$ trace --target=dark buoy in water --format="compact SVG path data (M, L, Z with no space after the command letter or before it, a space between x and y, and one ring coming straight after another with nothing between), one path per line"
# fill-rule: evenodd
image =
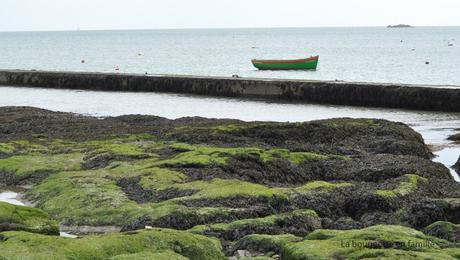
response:
M86 62L83 58L81 61L82 64Z
M145 75L148 75L148 72L145 72Z
M429 61L425 61L425 64L428 65L431 63Z
M120 69L120 68L117 64L115 67L115 71L119 71Z

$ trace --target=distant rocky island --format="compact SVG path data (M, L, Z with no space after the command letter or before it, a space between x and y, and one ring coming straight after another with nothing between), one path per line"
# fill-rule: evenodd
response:
M387 28L412 28L412 27L411 25L403 24L399 24L397 25L388 25Z

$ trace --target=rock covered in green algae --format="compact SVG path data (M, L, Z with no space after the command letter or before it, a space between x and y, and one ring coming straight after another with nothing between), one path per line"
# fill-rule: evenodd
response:
M453 242L458 243L460 244L460 224L455 224L448 222L443 221L439 221L430 225L423 230L424 233L428 235L434 236L440 238Z
M421 232L409 228L397 226L386 226L380 225L358 230L338 231L340 230L317 230L303 238L283 235L279 236L259 235L252 235L245 237L238 242L234 250L241 248L249 248L253 252L265 252L269 250L280 252L283 259L369 259L373 258L384 259L457 259L460 255L460 248L444 240L425 235Z
M315 212L311 210L296 210L296 211L255 219L248 219L235 221L227 224L216 224L204 226L197 226L188 231L195 233L219 237L231 241L235 241L247 235L260 233L267 234L282 234L289 233L297 235L305 235L317 229L321 228L321 220Z
M231 256L236 249L257 251L247 238L260 236L265 243L260 253L276 252L286 258L301 259L312 245L322 246L335 245L334 241L301 238L318 229L350 230L383 224L393 225L370 230L376 235L401 231L399 225L421 229L439 220L459 223L457 211L460 197L460 184L453 181L448 169L430 160L431 154L420 135L404 124L372 119L334 119L292 124L187 118L175 120L146 116L126 116L101 119L65 113L58 113L30 108L0 108L0 168L0 183L17 185L34 184L26 194L36 205L62 224L69 226L116 226L125 231L138 230L148 226L186 230L183 234L198 233L221 241L224 253ZM431 254L454 256L459 253L451 248L428 252L381 248L366 255L365 251L346 254L350 257L362 254L371 257L382 255L424 257ZM189 256L168 247L155 252L131 251L103 257L147 258L155 254L178 259ZM78 245L85 250L92 247L84 243ZM340 231L329 231L341 236Z
M72 239L34 234L23 232L3 232L4 239L0 243L0 258L13 259L19 257L22 259L160 259L158 260L181 259L212 260L225 259L221 251L221 247L218 240L186 232L167 229L154 229L125 233L113 234L94 236L89 236L79 239Z
M24 231L52 235L59 235L59 225L57 221L50 219L49 215L45 212L39 209L29 207L13 205L8 203L0 202L0 231Z

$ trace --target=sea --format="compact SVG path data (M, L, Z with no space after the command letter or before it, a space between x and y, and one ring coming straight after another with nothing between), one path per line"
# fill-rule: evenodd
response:
M237 29L145 30L103 31L27 32L0 32L0 69L108 72L216 76L236 76L244 77L352 81L436 85L460 87L460 27L370 28L315 28ZM295 103L154 93L105 92L0 86L0 106L33 106L56 111L71 112L100 117L116 116L128 114L156 115L172 119L188 116L198 116L212 118L229 118L251 121L297 122L340 117L365 118L379 118L406 123L422 134L426 143L432 147L437 161L450 168L453 177L460 182L460 177L451 167L460 156L460 144L447 141L448 136L460 132L460 113L449 113ZM252 67L251 59L291 59L307 57L311 55L320 55L320 61L317 71L259 71Z
M120 72L133 73L225 76L238 75L244 77L271 78L283 78L401 83L450 85L460 85L460 27L416 27L412 28L361 27L357 28L286 28L264 29L209 29L78 31L44 32L0 32L0 69L25 69L114 72L117 66ZM251 59L293 59L309 57L313 55L320 55L318 71L258 71L251 65Z

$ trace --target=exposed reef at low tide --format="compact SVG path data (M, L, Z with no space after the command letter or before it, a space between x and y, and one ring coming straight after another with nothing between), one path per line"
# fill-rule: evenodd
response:
M460 183L455 182L446 167L430 160L433 156L420 135L405 124L373 119L335 119L298 123L248 122L199 118L185 118L173 120L152 116L131 115L118 117L98 118L26 107L2 107L0 111L0 186L29 186L24 198L33 202L36 208L0 204L13 214L0 214L0 258L99 259L222 259L244 255L256 256L260 259L352 259L385 257L389 258L456 259L460 258L459 239L457 233L460 222ZM122 231L100 235L85 234L78 240L57 237L59 225L69 227L110 227Z

